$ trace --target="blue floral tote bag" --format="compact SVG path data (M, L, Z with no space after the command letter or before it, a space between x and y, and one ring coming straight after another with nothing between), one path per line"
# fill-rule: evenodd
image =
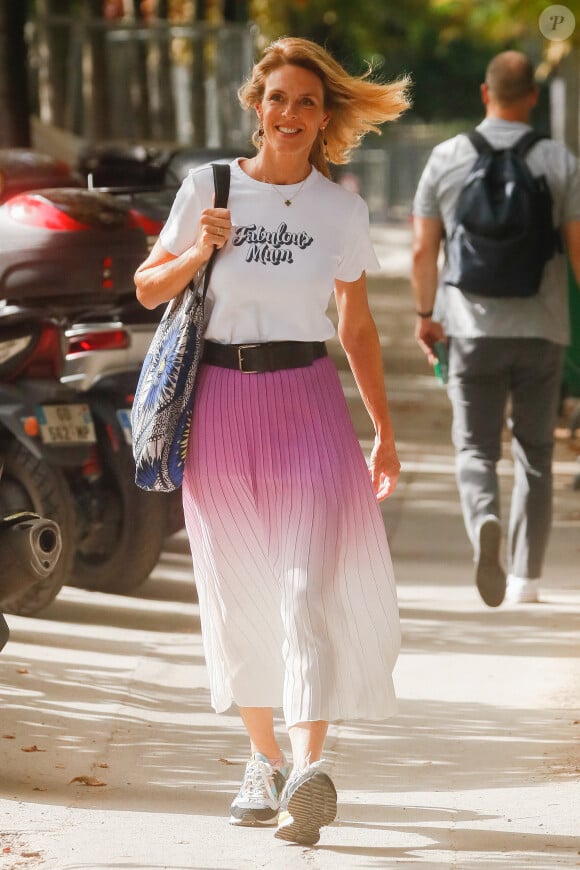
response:
M205 301L211 273L217 250L215 248L206 266L186 288L169 303L155 333L143 364L132 407L131 420L134 459L136 468L135 482L142 490L169 492L181 487L190 429L196 376L203 350L203 340L206 328ZM212 164L215 190L215 207L226 207L229 193L230 167L226 164Z

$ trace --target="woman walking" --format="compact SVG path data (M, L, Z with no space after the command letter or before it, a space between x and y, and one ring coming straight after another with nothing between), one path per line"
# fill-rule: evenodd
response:
M228 209L214 209L211 168L194 169L183 183L161 237L136 275L138 299L150 309L178 294L216 248L220 249L207 296L210 312L202 365L199 371L183 488L183 501L198 590L204 644L214 709L222 713L235 702L249 736L251 754L241 788L231 807L230 822L241 826L276 825L277 838L305 844L318 842L320 827L336 818L336 790L321 761L329 721L351 719L385 719L396 711L391 675L401 642L392 564L378 502L393 492L400 470L385 391L379 339L367 302L365 271L379 268L369 237L368 210L361 198L330 181L328 162L343 163L364 134L407 108L406 81L378 85L363 77L351 77L324 49L305 39L285 38L270 45L239 92L243 106L257 113L256 156L232 162ZM324 345L335 333L326 311L334 288L339 318L338 333L376 432L369 470L357 441L336 370ZM274 732L273 708L282 707L292 750L291 769Z

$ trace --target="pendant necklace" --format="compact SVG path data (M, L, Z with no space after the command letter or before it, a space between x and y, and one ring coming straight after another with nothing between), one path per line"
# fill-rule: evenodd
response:
M278 187L266 178L266 182L276 191L283 201L286 207L290 207L295 199L300 193L306 182L310 176L310 174L301 182L300 186L296 192L290 197L286 196L280 191Z

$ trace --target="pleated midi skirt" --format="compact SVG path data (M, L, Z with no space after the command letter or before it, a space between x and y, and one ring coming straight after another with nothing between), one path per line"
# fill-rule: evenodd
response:
M316 720L385 719L397 710L391 674L400 648L400 626L393 572L384 525L365 461L351 421L336 368L328 357L308 367L254 375L204 364L199 371L183 488L184 510L198 592L203 641L214 709L221 713L232 705L282 708L287 725Z

